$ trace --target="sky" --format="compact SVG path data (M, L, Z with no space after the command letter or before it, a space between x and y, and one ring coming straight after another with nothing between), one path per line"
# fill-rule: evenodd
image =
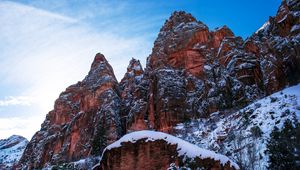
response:
M119 81L125 73L129 62L132 57L139 59L144 66L160 28L173 11L183 10L190 13L200 21L204 22L211 30L226 25L237 35L245 39L257 30L268 20L269 16L274 16L280 4L281 0L253 0L249 1L225 0L151 0L146 1L138 0L117 1L112 0L0 0L0 106L0 139L6 138L14 134L23 136L29 139L38 131L47 113L53 109L54 101L65 88L83 79L88 72L92 61L96 53L100 52L105 55L107 59L114 69L115 75Z

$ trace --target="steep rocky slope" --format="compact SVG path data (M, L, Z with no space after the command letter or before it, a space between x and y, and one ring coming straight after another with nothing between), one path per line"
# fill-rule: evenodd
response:
M21 136L14 135L6 139L1 139L0 142L0 169L11 169L14 164L18 162L22 155L25 148L28 143L28 140L25 138Z
M266 145L270 137L270 134L275 126L281 129L285 121L288 119L294 122L300 121L300 83L296 86L290 87L259 100L242 109L232 113L230 112L216 112L211 115L209 119L198 119L183 123L178 124L175 128L176 129L175 136L183 139L199 146L200 147L212 150L226 155L239 164L244 169L265 169L268 164L268 156L266 153Z
M54 110L49 112L40 130L34 136L26 148L17 168L39 168L66 163L99 156L105 147L129 132L147 129L161 131L173 134L206 148L221 152L233 158L237 158L236 149L228 146L234 140L229 140L227 132L232 131L246 133L242 122L237 123L232 122L218 133L217 140L211 140L217 125L221 126L224 116L228 116L229 121L236 119L240 120L243 112L235 112L250 103L300 81L300 2L293 0L285 0L281 5L275 17L270 17L268 22L260 29L245 41L240 37L236 37L230 29L226 26L210 31L205 24L197 20L190 14L183 12L174 12L161 29L155 42L151 53L147 59L147 64L144 70L136 59L131 60L124 78L118 84L111 67L102 54L97 54L93 62L89 73L84 80L67 88L55 102ZM182 124L191 126L192 130L184 129L193 132L192 134L179 131L178 126ZM197 137L197 131L193 130L198 127L208 129L203 136ZM273 125L263 122L262 124L272 130ZM201 145L202 141L210 141L210 145ZM292 118L292 112L281 119ZM257 117L265 116L255 111ZM253 141L244 139L246 144ZM200 125L194 126L193 121ZM252 116L254 112L244 117ZM263 141L268 137L258 139ZM224 143L225 139L230 141Z

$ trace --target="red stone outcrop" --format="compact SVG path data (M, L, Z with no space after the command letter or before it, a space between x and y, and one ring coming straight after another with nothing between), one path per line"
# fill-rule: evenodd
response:
M145 137L150 131L139 131L132 134L127 134L122 138L106 148L103 154L99 165L94 168L94 170L131 170L135 169L156 170L165 170L171 167L196 169L221 170L231 170L238 169L238 166L225 156L217 154L213 152L198 148L198 147L175 137L165 134L158 132L150 132L149 136ZM186 147L189 149L181 148L181 147ZM118 146L114 146L117 142ZM135 137L130 137L132 135Z

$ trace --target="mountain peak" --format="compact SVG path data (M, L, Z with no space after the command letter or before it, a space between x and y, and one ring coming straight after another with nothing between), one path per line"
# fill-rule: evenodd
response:
M122 80L121 79L121 84L128 80L132 78L140 77L143 73L144 72L141 64L140 61L134 58L132 58L129 63L128 68L127 66L127 71Z
M133 70L137 70L135 71L140 70L138 71L142 70L143 70L141 65L140 61L134 58L132 58L129 63L128 68L127 66L127 71Z
M109 63L106 59L104 55L100 53L97 53L91 66L91 68L88 74L84 80L82 81L93 86L96 84L99 84L103 83L102 80L105 81L112 81L116 82L117 81L115 77L113 69Z
M169 22L170 20L173 21L188 22L192 22L197 20L191 15L191 14L184 11L174 11L171 16L170 15Z
M221 27L217 27L213 32L217 33L221 33L223 35L222 38L223 39L225 37L233 37L234 35L234 34L230 28L226 25L225 25Z
M93 68L98 66L96 65L100 65L98 64L105 62L107 63L107 61L104 55L100 53L97 53L95 57L91 67Z
M186 24L186 23L197 22L197 20L189 13L184 12L186 11L176 11L172 13L168 20L165 21L167 22L165 22L163 27L162 27L161 31L167 31L173 29L183 23Z

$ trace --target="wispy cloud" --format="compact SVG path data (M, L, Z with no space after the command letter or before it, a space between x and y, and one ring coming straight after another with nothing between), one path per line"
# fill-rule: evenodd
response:
M11 106L15 105L30 106L32 103L32 99L29 97L23 96L19 96L13 97L15 96L8 96L10 97L6 97L5 99L0 100L0 107L3 106Z
M17 107L13 111L21 117L25 113L31 112L27 117L28 121L35 120L35 117L44 117L47 112L53 108L53 103L60 93L69 85L73 84L82 79L87 74L95 54L99 52L103 53L113 67L117 78L121 79L125 72L129 61L133 56L144 62L151 49L152 42L142 36L128 36L109 31L117 29L112 25L110 25L111 29L98 27L98 29L92 28L87 23L82 23L80 19L62 15L18 3L2 1L0 4L0 52L0 75L1 79L0 86L1 89L0 94L0 106L13 106ZM11 110L6 110L2 107L0 113L2 119L6 115L12 115ZM25 125L23 129L32 134L38 129ZM11 121L9 133L12 133L15 125L19 124L19 121ZM0 130L0 134L8 133L7 129L2 128L4 126L0 121L1 126ZM13 94L7 94L1 97L1 93L9 90ZM28 107L17 110L18 105L29 105ZM25 96L30 96L34 101L28 101ZM24 97L11 97L5 98L5 96L20 96ZM10 87L16 87L15 91ZM34 122L39 125L41 122ZM18 94L21 89L21 94Z

